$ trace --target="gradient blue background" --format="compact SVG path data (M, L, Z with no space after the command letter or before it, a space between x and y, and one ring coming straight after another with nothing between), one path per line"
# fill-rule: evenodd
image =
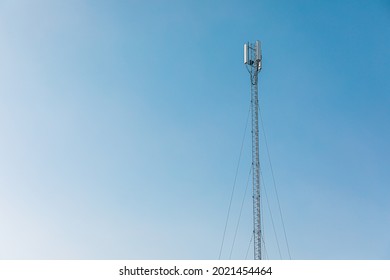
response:
M291 252L292 259L390 259L390 70L390 2L386 0L304 1L178 1L123 1L12 1L0 0L0 259L218 259L226 215L249 105L249 76L243 64L243 43L260 39L263 46L263 68L260 79L260 103ZM222 257L228 258L248 171L250 167L250 134L247 135ZM232 258L244 259L251 235L251 202L248 194ZM287 255L267 161L262 137L261 150L264 178L283 256ZM263 205L268 258L279 258L267 208Z

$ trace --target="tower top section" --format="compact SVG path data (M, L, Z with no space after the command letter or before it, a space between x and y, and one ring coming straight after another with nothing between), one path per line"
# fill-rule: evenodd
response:
M262 58L261 47L261 43L258 39L254 44L250 44L249 42L244 44L244 64L255 68L256 70L260 71L262 67Z

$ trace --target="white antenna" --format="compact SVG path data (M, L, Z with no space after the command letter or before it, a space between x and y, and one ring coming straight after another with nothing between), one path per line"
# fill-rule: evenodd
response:
M253 219L254 227L253 231L254 237L254 260L262 260L262 242L261 223L260 202L261 204L260 195L260 173L259 150L259 138L258 115L259 106L258 105L258 75L262 67L262 58L260 41L256 41L254 45L249 43L244 44L244 61L250 74L251 84L251 103L252 125L252 165L253 173L252 171L253 195Z

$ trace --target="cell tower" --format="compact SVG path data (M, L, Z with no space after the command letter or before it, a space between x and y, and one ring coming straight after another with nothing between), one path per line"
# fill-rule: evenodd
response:
M252 179L253 187L253 219L254 227L253 231L254 245L254 260L262 260L262 235L261 231L260 194L260 174L259 151L259 137L258 114L259 110L258 101L258 75L262 67L262 58L260 41L256 41L254 45L249 43L244 44L244 64L246 64L250 76L251 84L251 104L252 126L252 167L253 171L252 173L253 181Z

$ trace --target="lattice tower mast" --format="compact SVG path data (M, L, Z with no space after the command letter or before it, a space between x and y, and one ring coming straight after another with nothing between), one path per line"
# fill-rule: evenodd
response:
M253 173L252 171L253 197L253 218L254 258L256 260L262 260L262 237L261 222L260 177L259 147L259 136L258 115L259 111L258 98L258 75L262 68L262 63L261 46L260 41L256 41L254 44L248 43L244 44L244 61L250 74L251 86L251 105L252 127L252 165Z

